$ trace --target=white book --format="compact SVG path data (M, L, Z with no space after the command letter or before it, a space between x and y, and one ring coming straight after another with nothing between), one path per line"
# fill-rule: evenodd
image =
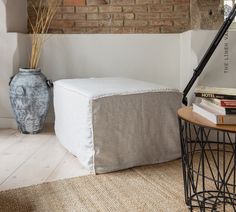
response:
M225 108L224 108L213 103L205 99L201 99L200 105L204 107L204 106L212 108L214 110L218 111L220 115L226 115L226 111Z
M193 106L193 112L195 112L202 116L203 117L207 119L215 124L221 124L232 125L236 125L236 115L223 115L218 111L205 105L194 103Z
M223 99L219 99L209 98L208 100L217 105L225 108L236 108L236 100Z
M228 88L214 87L202 86L198 86L195 88L195 92L198 93L211 93L215 94L230 95L235 95L236 97L236 88Z

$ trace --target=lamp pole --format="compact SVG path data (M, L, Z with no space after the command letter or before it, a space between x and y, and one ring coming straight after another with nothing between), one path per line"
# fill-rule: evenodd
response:
M188 101L187 96L188 93L192 87L196 80L202 72L208 62L215 50L227 31L234 19L236 15L236 5L235 3L231 11L228 16L225 20L215 37L212 42L210 46L201 60L199 64L195 70L194 68L194 72L192 77L189 82L185 88L183 92L183 96L182 103L187 106L188 105Z

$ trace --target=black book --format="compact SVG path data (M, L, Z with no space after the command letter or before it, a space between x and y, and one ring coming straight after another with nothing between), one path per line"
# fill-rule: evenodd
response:
M209 93L196 93L195 91L195 96L197 97L206 98L210 98L223 99L236 100L236 96L232 95L215 94Z

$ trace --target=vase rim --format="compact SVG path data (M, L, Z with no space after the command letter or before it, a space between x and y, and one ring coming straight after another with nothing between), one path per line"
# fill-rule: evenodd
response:
M22 72L39 72L42 70L39 68L19 68L19 71Z

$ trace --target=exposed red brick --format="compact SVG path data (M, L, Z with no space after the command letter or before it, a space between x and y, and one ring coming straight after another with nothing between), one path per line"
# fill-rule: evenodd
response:
M223 19L223 15L220 13L219 6L222 0L141 0L61 0L59 7L50 27L50 32L55 33L178 33L186 30L203 28L204 29L211 29L220 25ZM35 13L29 3L40 1L38 0L28 0L28 11L29 17L32 22L35 21ZM208 11L212 11L211 16Z
M85 0L63 0L63 5L68 6L84 6L85 4Z

